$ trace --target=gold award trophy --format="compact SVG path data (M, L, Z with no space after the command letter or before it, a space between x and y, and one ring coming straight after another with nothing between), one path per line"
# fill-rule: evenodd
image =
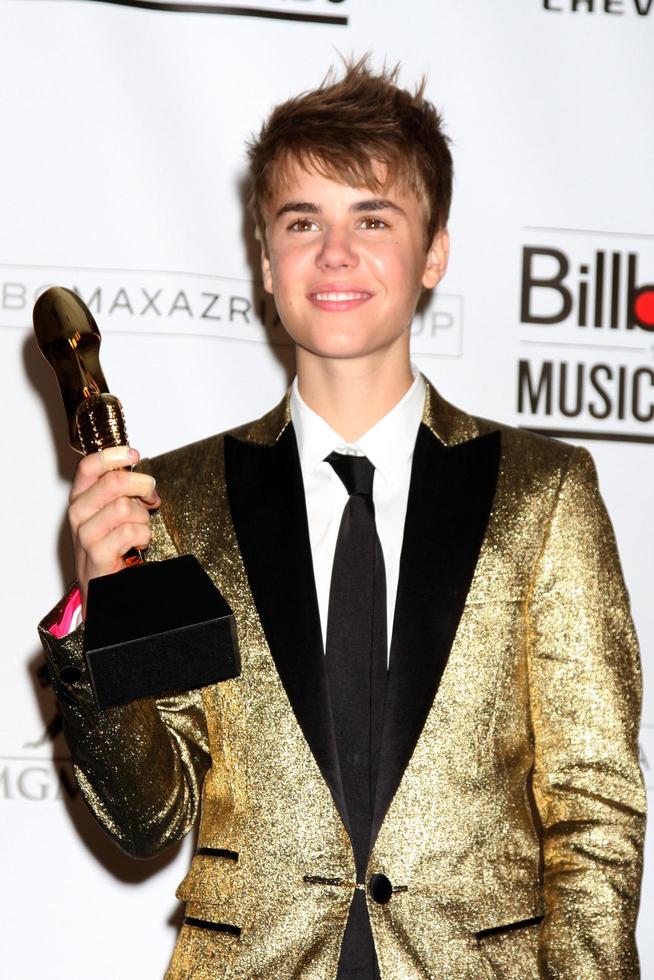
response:
M147 696L160 696L238 676L241 670L232 611L194 556L187 555L157 562L146 562L134 548L125 556L126 568L121 571L89 580L84 638L86 660L97 705L101 710ZM76 293L62 287L51 287L35 303L33 318L37 343L56 374L68 419L69 439L72 448L83 455L113 446L128 444L122 403L110 393L99 362L100 332L90 311Z

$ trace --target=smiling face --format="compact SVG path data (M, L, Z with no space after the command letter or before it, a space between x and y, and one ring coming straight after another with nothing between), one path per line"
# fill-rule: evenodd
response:
M268 209L266 243L261 263L265 290L274 294L281 321L298 347L298 355L330 359L357 359L390 355L408 363L410 323L422 288L432 288L441 280L448 262L448 235L439 231L426 251L424 207L413 192L394 186L374 192L366 188L351 187L296 164L289 167Z

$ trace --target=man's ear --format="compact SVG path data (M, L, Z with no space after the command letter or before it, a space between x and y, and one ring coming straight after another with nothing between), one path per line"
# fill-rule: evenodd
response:
M271 294L273 293L272 275L270 259L267 246L266 239L257 234L261 247L261 264L263 284L265 291Z
M441 229L436 234L428 250L426 262L421 284L427 289L432 289L438 284L445 274L449 260L450 242L449 235L446 229Z

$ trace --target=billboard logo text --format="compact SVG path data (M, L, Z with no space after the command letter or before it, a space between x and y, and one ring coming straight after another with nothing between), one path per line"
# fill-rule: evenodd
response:
M567 322L582 328L618 330L618 329L654 331L654 282L640 282L637 253L631 252L597 250L587 259L581 262L573 261L561 248L526 245L523 249L521 285L521 322L525 324L552 326Z

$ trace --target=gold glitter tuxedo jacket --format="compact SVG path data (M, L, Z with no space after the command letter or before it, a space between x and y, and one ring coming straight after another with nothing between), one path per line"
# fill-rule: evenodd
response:
M415 448L394 625L368 880L375 872L388 876L394 891L386 905L366 894L382 980L530 980L607 980L639 976L634 934L640 879L645 806L637 750L640 680L637 649L611 527L599 495L591 459L586 451L468 416L445 403L430 386ZM81 790L98 820L125 850L143 857L183 837L200 816L198 851L177 893L187 912L167 975L170 980L332 980L356 880L328 702L301 473L287 399L261 420L145 463L157 480L162 499L149 558L193 552L235 611L243 675L203 689L96 712L81 651L81 629L60 641L47 631L62 609L55 609L41 626ZM58 671L70 663L82 669L79 682L63 684Z

